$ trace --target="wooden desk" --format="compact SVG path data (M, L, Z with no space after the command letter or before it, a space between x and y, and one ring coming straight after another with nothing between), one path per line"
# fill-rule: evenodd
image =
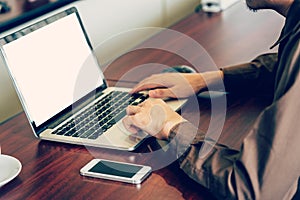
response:
M154 171L151 176L138 187L133 185L97 179L81 177L78 170L92 159L94 155L123 161L134 157L140 164L145 162L142 152L147 152L150 146L155 144L155 140L151 139L145 142L134 154L127 152L97 148L87 148L83 146L78 146L45 141L41 141L34 137L23 112L11 120L0 126L0 141L2 153L14 156L22 162L23 168L18 177L0 189L0 199L156 199L213 199L212 195L205 189L191 180L180 170L175 162L164 168ZM240 3L219 14L209 17L203 13L193 14L171 28L186 34L202 44L219 66L229 65L248 60L263 52L267 51L269 46L278 38L279 31L283 24L283 19L274 13L263 11L255 14L246 10L244 4ZM226 121L220 140L230 146L238 148L241 141L262 109L269 103L268 98L252 97L229 97ZM162 63L168 65L181 64L185 61L166 52L147 50L132 52L111 64L106 72L113 85L115 80L132 67L145 63ZM205 129L210 118L210 105L208 100L198 99L201 110L201 128ZM132 85L132 81L142 78L146 74L131 80L125 80L127 85ZM191 111L190 119L193 119L193 105L186 105ZM114 72L113 67L118 67L118 73ZM197 51L194 56L197 57Z

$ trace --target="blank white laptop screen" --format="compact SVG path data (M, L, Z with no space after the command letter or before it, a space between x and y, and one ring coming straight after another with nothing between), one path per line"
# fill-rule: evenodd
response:
M44 26L21 37L3 45L3 48L7 63L24 101L27 113L35 123L37 127L76 101L104 83L102 74L96 60L92 55L92 51L86 40L85 36L81 28L80 24L75 13L69 15ZM86 81L80 81L80 88L77 88L79 75L84 69Z

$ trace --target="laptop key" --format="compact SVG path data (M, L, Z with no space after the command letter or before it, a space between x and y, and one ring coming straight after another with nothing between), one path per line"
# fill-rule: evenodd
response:
M80 137L83 133L84 135L84 130L82 129L80 129L76 131L75 134L72 135L72 137Z
M101 134L102 136L103 132L101 128L97 130L93 133L93 134L88 137L88 139L97 139Z
M117 122L123 118L126 114L126 112L124 109L123 111L116 115L112 120L116 122Z
M81 135L80 138L87 138L94 133L94 131L90 129L88 129L88 130L84 132L85 133Z
M72 129L70 130L63 135L67 136L71 136L77 131L74 129Z

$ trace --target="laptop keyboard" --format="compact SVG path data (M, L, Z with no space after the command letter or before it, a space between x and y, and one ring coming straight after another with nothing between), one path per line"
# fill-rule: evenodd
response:
M126 115L126 107L129 105L136 105L142 102L149 97L147 95L140 93L130 95L126 92L117 91L113 91L107 95L88 108L86 110L70 120L62 126L52 132L52 134L91 139L96 139L110 128Z

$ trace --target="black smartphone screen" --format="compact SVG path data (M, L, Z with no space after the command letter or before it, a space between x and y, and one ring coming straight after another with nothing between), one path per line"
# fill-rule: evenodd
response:
M100 173L117 176L129 178L131 178L143 167L141 166L137 166L120 163L111 162L107 161L101 160L89 170L89 172Z

